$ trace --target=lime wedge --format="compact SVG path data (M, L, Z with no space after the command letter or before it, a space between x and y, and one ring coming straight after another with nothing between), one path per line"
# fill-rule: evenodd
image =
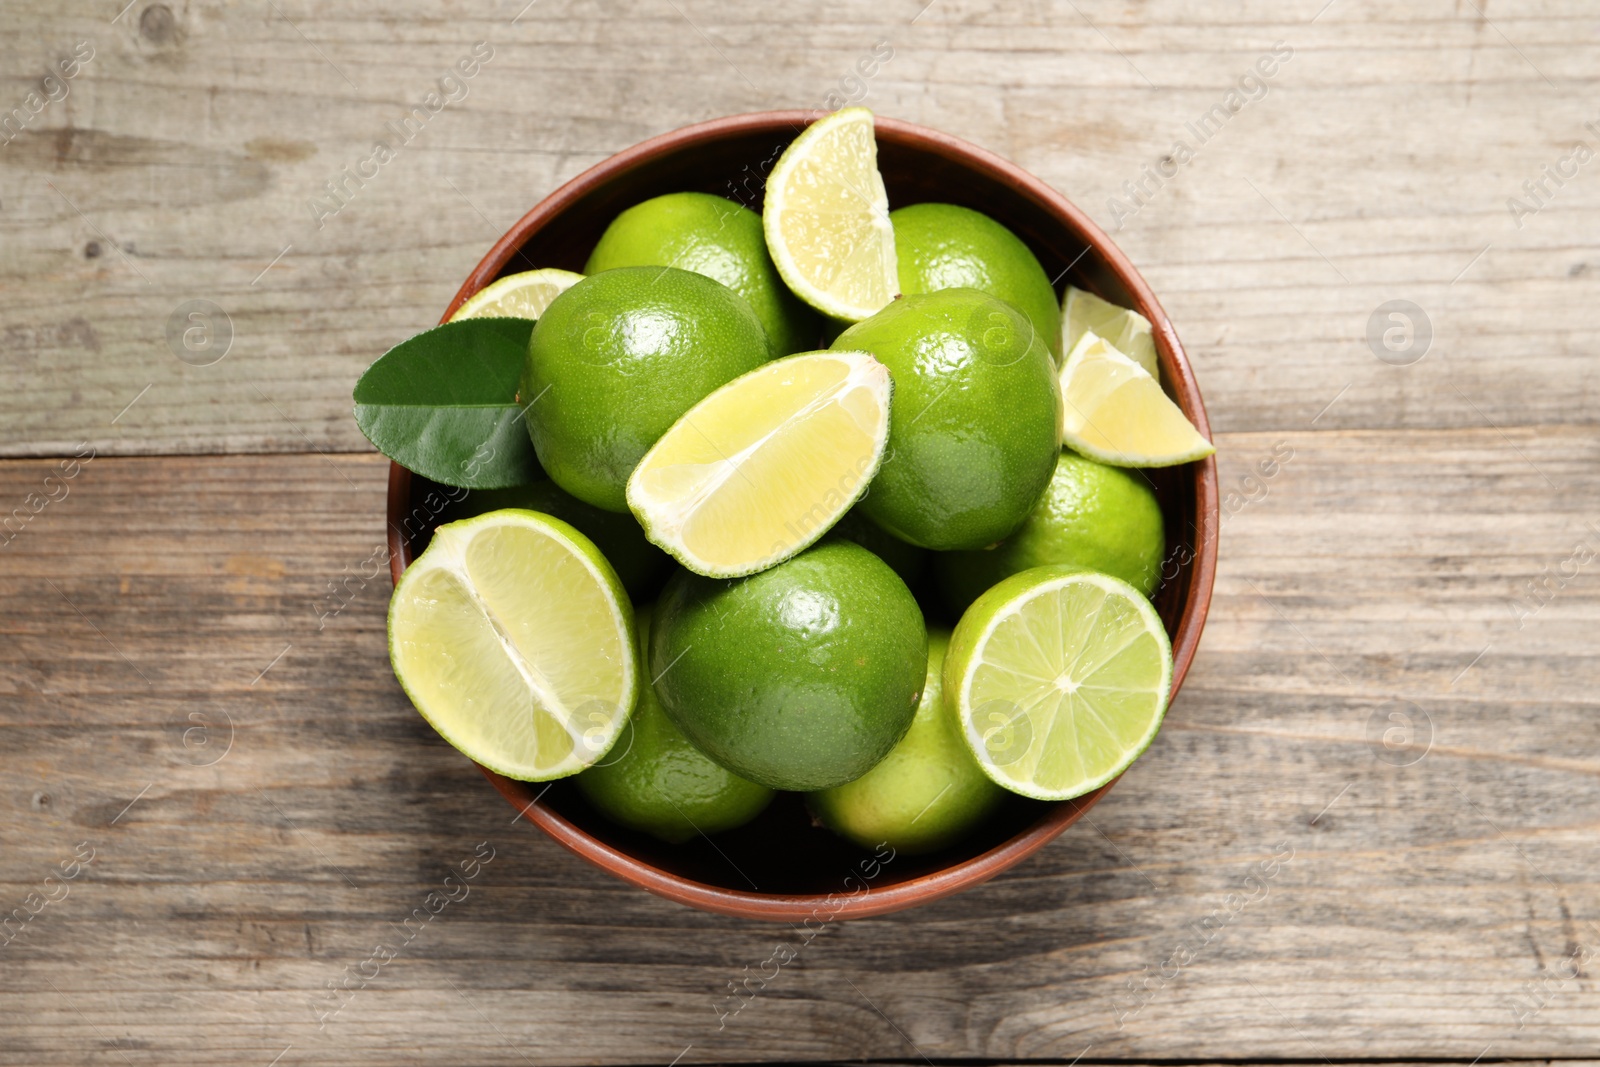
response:
M872 112L858 107L839 110L810 125L783 153L767 179L763 217L767 246L783 280L800 299L835 319L857 322L881 309L899 294L897 260L886 191L878 167Z
M450 319L454 321L471 318L500 317L538 319L557 295L584 278L582 274L551 268L545 268L512 275L499 279L470 297Z
M1046 566L1022 572L995 585L968 609L954 631L944 667L945 699L953 701L968 746L989 778L1010 791L1042 800L1062 800L1087 794L1121 774L1153 741L1165 713L1172 679L1172 657L1167 635L1151 604L1128 584L1109 576L1066 566Z
M570 775L599 760L613 744L634 706L640 682L633 642L631 608L612 569L589 540L565 522L531 511L507 509L440 526L426 551L403 573L393 595L388 618L390 653L395 675L419 712L449 743L478 763L511 778L539 781Z
M819 538L859 499L882 461L888 438L892 383L887 368L865 352L842 351L800 354L768 363L720 387L685 413L646 454L628 480L626 500L649 538L694 572L711 577L733 577L761 571L793 556Z
M1103 338L1120 352L1136 362L1153 377L1159 378L1159 366L1150 322L1138 312L1115 305L1091 293L1069 285L1063 297L1061 326L1062 334L1059 351L1063 356L1070 353L1085 332L1092 332Z
M1079 453L1108 464L1127 467L1162 467L1188 462L1213 454L1215 448L1191 424L1180 408L1162 391L1159 381L1092 331L1083 334L1067 358L1060 377L1063 402L1063 443Z

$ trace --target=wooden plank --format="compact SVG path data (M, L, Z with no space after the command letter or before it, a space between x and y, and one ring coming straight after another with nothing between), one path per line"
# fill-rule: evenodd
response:
M1282 463L1224 523L1218 594L1200 656L1159 740L1086 822L994 883L913 912L832 925L742 1011L721 1021L729 988L797 932L697 913L617 883L520 825L477 773L421 723L387 673L383 628L386 580L355 585L344 611L318 619L327 581L358 570L380 537L385 466L370 455L91 459L0 552L0 737L9 817L0 822L0 903L19 908L32 892L66 892L0 950L0 1063L279 1064L678 1062L976 1058L1100 1062L1547 1059L1590 1055L1600 1035L1588 958L1600 945L1600 893L1592 851L1600 799L1591 657L1600 601L1591 563L1519 621L1525 582L1599 540L1591 505L1600 486L1600 432L1568 429L1223 434L1222 483L1238 488L1266 455ZM366 963L442 879L486 841L495 852L470 887L381 966ZM0 462L0 503L38 492L56 461ZM376 975L318 1027L328 983L376 966ZM1393 701L1413 715L1416 751L1381 747ZM74 880L43 882L84 841L94 856Z
M857 5L828 0L755 7L720 0L616 6L453 0L402 20L374 0L256 5L136 3L123 16L21 0L0 12L0 111L21 103L44 70L85 40L95 57L0 153L0 455L58 454L87 439L116 454L366 449L348 414L352 381L387 346L431 324L471 265L510 222L565 178L644 137L719 114L823 103L881 39L895 54L864 87L867 105L986 145L1034 170L1111 228L1120 212L1110 206L1279 41L1293 51L1260 91L1116 232L1161 295L1194 354L1217 428L1236 432L1302 428L1326 408L1318 426L1439 428L1590 423L1598 387L1592 235L1600 221L1600 188L1586 166L1534 215L1515 219L1506 202L1589 134L1596 77L1587 45L1591 13L1579 0L1413 5L1374 0L1198 7L1177 1L1001 4L976 0ZM480 40L497 50L466 88L333 216L316 220L309 202ZM1433 349L1411 368L1379 363L1365 342L1370 315L1392 298L1415 301L1432 320ZM168 321L192 299L212 300L232 322L232 351L211 367L181 362L167 344Z

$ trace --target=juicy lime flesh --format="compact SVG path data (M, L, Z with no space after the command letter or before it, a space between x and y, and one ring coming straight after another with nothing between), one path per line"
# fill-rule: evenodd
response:
M959 625L945 685L958 694L967 743L990 777L1008 789L1044 799L1064 799L1088 793L1121 773L1151 742L1164 714L1171 680L1171 650L1154 610L1130 586L1105 576L1052 566L1018 574L981 598Z
M861 108L847 108L814 123L783 153L768 179L763 219L768 246L786 283L803 300L834 318L856 321L884 307L898 292L893 227L889 220L887 195L876 164L877 153L871 112Z
M512 275L499 279L470 297L452 317L452 322L463 319L498 316L533 319L539 318L556 296L583 278L581 274L557 269L547 268Z
M894 384L888 455L860 506L867 515L900 539L934 550L978 549L1004 538L1021 524L1038 501L1052 475L1059 451L1060 405L1054 360L1023 314L993 296L970 289L949 289L902 297L871 318L841 333L833 349L867 351L889 368Z
M888 755L859 779L811 795L809 804L827 826L865 848L886 842L897 851L913 854L937 850L960 839L985 818L1004 797L1006 793L987 778L962 740L960 722L943 698L941 676L949 631L929 630L926 682L911 728Z
M1199 459L1215 451L1150 374L1093 333L1085 333L1066 361L1061 377L1063 404L1063 442L1078 451L1106 463L1123 466L1165 466Z
M473 759L508 776L535 781L572 773L605 753L631 708L637 689L637 672L629 642L628 613L616 579L595 549L570 526L529 512L500 512L438 528L428 550L401 576L390 611L391 656L396 674L418 709L449 742Z
M762 367L734 381L689 410L645 458L630 480L629 501L654 539L697 573L726 576L748 573L788 557L821 536L862 493L881 459L888 433L890 383L886 370L867 354L815 353L790 357Z
M733 775L700 752L665 714L651 684L642 680L638 703L620 739L606 757L576 777L575 782L590 802L611 820L676 844L699 834L713 834L743 825L766 808L774 791ZM648 654L649 610L640 608L635 618L641 656Z
M773 356L782 356L816 346L821 327L817 314L787 290L767 250L760 216L742 205L708 193L686 192L658 196L627 209L611 223L594 249L584 270L589 274L622 267L669 266L705 275L729 287L747 300L768 335Z
M627 511L625 483L644 454L675 421L710 392L769 359L766 334L747 303L726 286L698 274L669 267L637 267L612 270L586 278L556 298L534 327L519 395L527 410L527 427L542 466L558 486L582 500L609 511Z
M926 634L917 602L887 564L853 542L829 539L768 570L737 580L710 579L682 570L670 581L658 604L649 664L668 715L703 752L738 775L773 788L803 791L826 788L861 776L889 752L911 723L924 681Z
M447 509L445 514L448 521L508 508L531 510L557 518L569 524L590 539L612 567L630 598L637 602L648 602L657 594L673 567L672 558L650 542L632 515L622 515L595 507L567 493L549 479L542 479L527 485L495 490L472 490L463 500Z
M974 210L949 204L925 203L901 208L892 213L901 290L908 295L950 288L972 288L991 294L1021 311L1057 358L1062 313L1050 281L1034 254L1015 234L995 220Z
M1069 285L1063 297L1061 324L1061 342L1058 353L1064 359L1086 332L1092 332L1104 339L1155 377L1159 378L1159 364L1149 320L1137 312L1109 302L1092 293Z
M1021 527L999 544L984 550L940 554L937 564L940 585L948 603L958 613L990 587L1010 575L1041 565L1069 564L1110 574L1149 597L1157 586L1165 545L1164 520L1154 490L1144 474L1104 464L1063 450L1046 494Z

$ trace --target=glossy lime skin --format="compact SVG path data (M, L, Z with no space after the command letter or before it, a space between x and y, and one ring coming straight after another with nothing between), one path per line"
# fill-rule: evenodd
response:
M702 275L669 267L621 268L588 277L557 296L533 328L519 393L530 437L543 468L561 488L593 506L626 513L625 487L628 478L649 447L687 410L717 388L768 360L767 335L746 301L731 289Z
M1052 355L1026 318L1012 306L978 290L958 288L899 298L872 317L843 332L831 346L836 350L866 350L887 366L894 381L888 454L858 508L891 533L918 546L942 551L981 548L1008 536L1030 514L1051 478L1059 451L1060 394Z
M903 294L917 294L958 287L977 288L1011 304L1025 315L1049 350L1057 344L1060 326L1060 305L1051 282L1032 251L1009 229L978 211L950 204L924 203L899 209L889 215L895 234L899 281Z
M869 551L849 541L830 539L767 571L739 579L709 579L683 570L670 579L658 605L649 663L664 710L702 751L736 774L772 788L804 791L831 787L861 776L890 751L911 724L925 679L926 633L918 604L890 567Z
M926 550L895 537L865 515L857 508L853 508L842 516L829 532L829 536L841 537L867 548L890 566L908 587L914 587L926 572L930 554Z
M589 538L615 571L630 599L636 602L652 600L675 565L672 558L648 540L632 514L621 515L597 508L574 497L546 478L529 485L497 490L473 490L462 500L447 509L441 523L505 508L525 508L561 519Z
M617 268L640 266L669 266L702 274L724 284L746 299L767 333L773 358L816 348L820 332L820 317L790 292L781 279L767 251L760 214L722 197L696 191L659 196L625 210L608 226L589 259L583 273L590 275Z
M1109 466L1064 450L1047 491L1034 511L1017 531L992 549L941 554L935 564L939 585L949 605L958 615L984 591L1009 576L1037 566L1063 564L1098 571L1126 581L1148 598L1158 585L1165 544L1164 520L1155 493L1140 471Z
M962 739L959 719L944 702L941 672L950 633L945 630L930 630L925 686L910 730L886 757L859 779L809 795L808 805L825 826L868 849L885 842L898 852L913 854L931 852L957 842L983 820L1004 798L1007 792L986 776Z
M734 775L703 755L665 714L652 686L645 682L627 728L611 752L596 765L576 775L575 782L591 804L616 823L649 833L670 843L680 843L700 834L709 835L738 827L756 817L772 799L774 791ZM635 621L641 657L647 655L650 609L636 609Z

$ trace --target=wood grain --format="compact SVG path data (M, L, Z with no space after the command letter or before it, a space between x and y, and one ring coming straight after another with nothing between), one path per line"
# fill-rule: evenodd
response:
M0 455L48 454L100 433L148 385L107 437L116 454L366 449L348 414L351 383L383 349L433 322L471 265L512 220L568 176L641 138L718 114L823 103L880 39L895 53L865 85L867 105L993 147L1067 193L1108 227L1161 294L1195 356L1217 428L1245 432L1303 425L1337 397L1319 426L1440 428L1592 423L1597 387L1593 234L1600 219L1600 185L1586 166L1518 228L1505 202L1567 151L1597 117L1586 8L1574 0L1500 4L1345 0L1202 7L1170 0L1140 3L822 2L750 7L723 2L596 4L505 0L453 0L404 17L371 0L260 5L136 2L118 22L96 9L23 0L0 13L0 103L21 102L46 65L80 39L96 50L64 101L47 106L0 154L0 342ZM496 52L452 103L319 226L309 205L480 40ZM1281 40L1293 52L1264 87L1119 229L1110 203ZM1393 368L1374 360L1365 340L1370 313L1397 297L1424 307L1436 333L1431 354L1417 367ZM212 299L232 320L233 350L213 367L188 366L168 351L166 324L180 303Z
M1573 428L1503 439L1491 430L1222 435L1223 482L1235 485L1264 454L1292 452L1265 490L1224 522L1219 592L1200 658L1157 743L1083 825L990 885L910 913L833 925L719 1031L726 990L796 932L697 913L624 887L520 826L479 775L422 723L390 679L384 649L381 577L317 629L325 584L368 559L381 530L384 465L371 456L94 459L8 546L0 581L0 737L10 765L0 835L0 898L15 908L83 841L95 859L0 952L0 1063L262 1063L383 1063L530 1063L714 1061L954 1058L1154 1060L1363 1059L1581 1057L1600 1037L1587 959L1600 945L1600 893L1592 857L1600 800L1591 657L1600 599L1587 572L1516 629L1519 583L1588 538L1586 507L1600 488L1600 433ZM495 851L469 888L378 967L366 961L482 841ZM1369 724L1395 701L1420 714L1412 751L1375 748ZM24 500L52 467L44 461L0 462L0 500ZM322 1000L329 980L377 971L347 1002Z

